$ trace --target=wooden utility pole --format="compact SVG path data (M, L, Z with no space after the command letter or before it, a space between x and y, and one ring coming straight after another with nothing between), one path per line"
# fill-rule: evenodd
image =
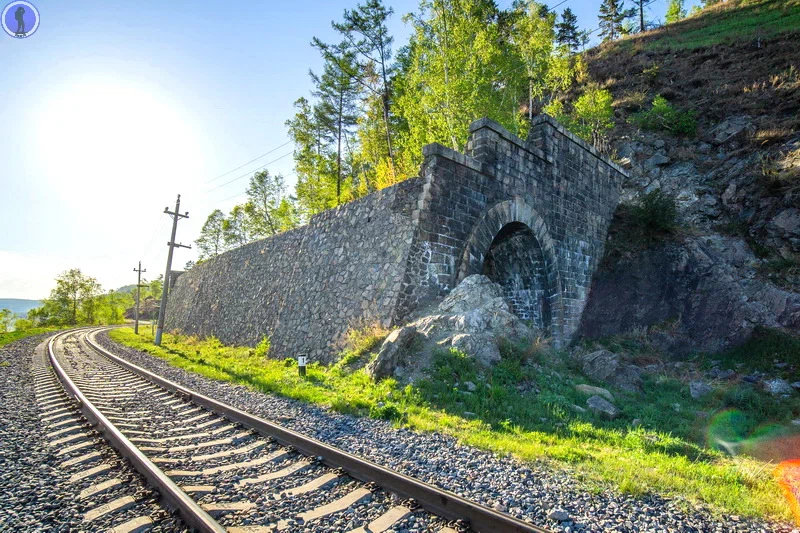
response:
M154 345L160 346L164 327L167 299L171 275L171 266L174 248L191 248L191 246L183 245L175 242L177 226L179 219L189 217L188 211L184 214L180 214L180 195L178 195L174 212L170 212L167 206L163 212L173 217L173 225L171 235L171 240L167 243L169 247L166 270L164 277L162 294Z
M141 268L141 260L138 264L138 269L132 269L138 274L136 294L135 315L135 334L138 335L139 321L140 297L140 288L143 286L141 282L141 274L147 271Z

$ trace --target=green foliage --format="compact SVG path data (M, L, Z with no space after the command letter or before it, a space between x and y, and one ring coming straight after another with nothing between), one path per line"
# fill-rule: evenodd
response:
M271 345L271 341L269 336L264 336L260 342L256 346L254 353L257 357L265 358L268 357Z
M598 143L614 125L613 118L614 114L612 105L613 97L609 91L590 85L577 100L574 105L571 113L565 113L563 105L559 102L552 102L544 111L557 119L575 134L590 143Z
M200 237L195 241L198 247L200 259L212 258L226 251L227 247L224 237L224 228L225 214L220 210L216 208L207 218L201 230Z
M49 333L57 330L59 328L53 327L32 327L34 328L20 329L16 329L14 332L0 333L0 348L10 343L29 337L45 333Z
M693 110L685 111L676 110L663 96L655 96L651 109L637 113L633 115L631 121L644 129L655 131L665 131L674 135L691 136L695 136L697 125L696 114Z
M598 16L600 32L600 36L604 42L608 41L612 41L629 32L630 30L625 24L625 20L635 15L635 9L625 9L624 0L603 0L600 6Z
M11 310L7 309L0 309L0 333L5 333L9 331L14 323L16 316Z
M105 324L119 324L124 322L124 312L133 305L133 296L129 293L111 291L105 295L96 279L85 275L78 269L70 269L56 278L56 287L52 290L49 298L43 300L43 306L28 312L28 318L33 325L64 326Z
M669 0L665 17L666 23L669 24L677 22L685 18L686 16L686 11L684 7L684 0Z
M637 205L633 207L632 214L636 224L644 231L651 234L659 234L672 233L677 229L678 221L678 212L675 199L658 189L645 194L641 197Z
M243 384L258 390L331 407L340 412L389 420L416 430L441 432L457 437L461 442L501 453L511 453L523 460L547 459L559 467L567 466L591 490L604 490L609 486L634 494L680 495L693 502L704 501L721 512L788 519L784 500L764 463L743 457L734 459L698 443L705 433L697 425L696 409L713 407L689 398L686 384L675 377L664 375L646 377L643 396L613 391L624 416L614 421L575 412L571 406L583 404L586 398L573 387L587 380L571 369L567 356L544 347L505 342L501 344L502 361L488 369L456 349L436 352L429 375L415 385L401 386L393 379L373 383L361 369L345 373L335 366L309 365L307 379L300 378L291 359L284 362L257 357L250 348L225 347L214 339L204 341L165 334L163 347L153 347L147 334L136 337L129 328L111 331L112 339L162 358L173 365L217 379ZM757 405L745 395L739 396L738 405ZM634 418L642 420L642 427L632 428L629 422ZM477 385L469 391L467 380Z

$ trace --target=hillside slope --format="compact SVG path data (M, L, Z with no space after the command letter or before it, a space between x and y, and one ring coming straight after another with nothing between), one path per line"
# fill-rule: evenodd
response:
M631 179L624 184L623 201L611 229L606 257L596 277L584 318L583 334L590 339L645 330L658 347L673 352L718 351L744 342L758 326L777 328L791 334L800 334L800 97L800 2L793 0L769 0L721 4L674 25L598 47L586 55L592 80L613 92L616 125L611 134L611 153L628 169ZM645 233L630 216L632 206L657 189L676 200L679 226L673 232ZM659 95L679 114L696 117L696 133L675 134L677 120L662 117L646 131L636 114L649 111Z

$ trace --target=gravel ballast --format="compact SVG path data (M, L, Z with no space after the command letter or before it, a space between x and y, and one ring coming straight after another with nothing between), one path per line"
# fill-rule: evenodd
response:
M699 506L687 511L688 503L654 496L638 498L606 491L602 494L590 493L567 473L539 464L524 464L510 457L502 457L471 447L460 445L454 438L436 433L418 433L402 428L395 428L389 422L340 414L314 405L254 391L244 386L212 380L171 366L165 361L111 341L105 331L96 336L99 343L117 355L177 383L258 416L275 421L291 429L483 504L552 530L570 533L603 531L669 533L678 532L761 532L800 533L800 528L733 516L715 517L707 507Z
M51 334L45 334L16 341L0 348L0 481L0 531L96 531L105 530L138 516L147 516L154 521L153 533L185 531L182 521L172 516L157 504L153 491L147 488L144 481L127 462L92 429L62 394L52 371L40 361L34 362L34 349ZM138 502L127 510L105 515L88 523L84 522L85 513L124 495L133 497ZM79 497L82 490L113 477L123 480L123 486L83 498ZM102 465L110 465L109 471L85 479L69 481L71 476ZM65 467L66 462L96 452L100 455L84 463ZM85 432L86 437L60 445L51 445L52 441ZM49 427L42 420L49 412L66 414L63 420L54 420ZM86 441L91 445L71 452L67 448ZM48 438L46 434L58 431L63 434Z

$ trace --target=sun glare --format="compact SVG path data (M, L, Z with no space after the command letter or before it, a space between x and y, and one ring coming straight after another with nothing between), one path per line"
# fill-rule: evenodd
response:
M87 79L52 91L52 96L39 108L35 132L37 143L36 157L42 168L47 183L65 190L100 193L123 186L138 187L159 184L181 185L190 181L190 174L200 168L200 152L195 129L176 107L155 88L115 81Z

